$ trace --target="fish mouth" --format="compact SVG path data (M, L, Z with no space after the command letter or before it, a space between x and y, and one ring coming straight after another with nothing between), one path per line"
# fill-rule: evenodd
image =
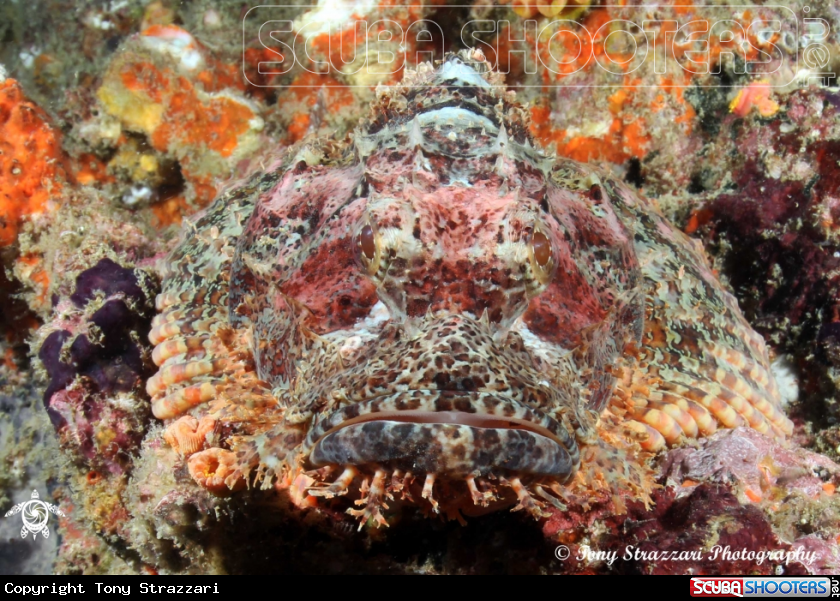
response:
M576 440L567 427L545 413L495 393L427 390L409 390L349 405L326 415L314 423L306 438L305 448L309 450L308 463L313 467L332 465L385 465L406 471L453 477L525 474L566 481L577 471L580 459Z

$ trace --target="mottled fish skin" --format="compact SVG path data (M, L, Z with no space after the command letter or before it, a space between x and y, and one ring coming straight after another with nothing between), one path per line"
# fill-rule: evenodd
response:
M186 226L183 240L168 259L151 339L159 372L147 382L155 416L168 422L184 415L216 419L223 453L235 452L237 468L227 481L231 489L245 481L309 490L292 500L354 495L365 508L347 510L364 520L387 523L380 510L397 493L453 516L468 502L484 506L511 490L522 507L539 517L545 504L599 490L646 500L651 484L650 453L728 427L747 425L780 439L792 431L781 409L765 345L712 273L700 246L667 223L653 206L598 169L543 154L530 139L528 116L478 57L465 54L408 74L402 84L382 93L348 145L319 140L293 150L280 163L219 197L203 216Z
M746 322L733 295L726 292L712 272L701 245L670 225L649 203L637 197L621 183L607 177L599 180L617 215L634 239L635 252L644 278L645 312L643 334L637 360L624 374L612 399L613 406L624 410L645 426L650 438L643 444L653 449L710 434L720 427L732 428L747 425L770 436L783 437L792 434L792 424L780 409L779 393L771 372L765 342ZM580 167L567 162L568 173L578 171Z
M222 194L210 208L193 222L185 222L181 242L164 264L162 275L166 284L156 300L157 315L153 321L149 339L154 344L153 359L159 370L147 383L147 391L152 398L153 414L160 419L171 419L215 398L217 386L227 380L242 377L253 370L253 358L248 350L239 354L231 352L230 318L228 308L230 269L236 242L261 193L277 183L277 171L257 176L229 193Z

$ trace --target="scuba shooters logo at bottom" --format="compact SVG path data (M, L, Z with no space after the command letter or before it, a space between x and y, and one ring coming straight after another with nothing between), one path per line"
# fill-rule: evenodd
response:
M818 577L783 577L779 578L763 577L692 577L690 587L690 596L695 597L820 597L838 596L838 578Z

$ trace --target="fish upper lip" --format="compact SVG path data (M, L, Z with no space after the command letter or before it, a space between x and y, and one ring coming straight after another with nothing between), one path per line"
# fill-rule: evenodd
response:
M577 442L564 425L541 411L530 407L503 395L492 392L423 390L407 390L380 396L345 406L324 416L312 425L303 444L310 451L329 434L355 424L371 421L395 421L417 423L437 423L456 424L482 428L523 429L548 438L567 450L575 464L579 458Z

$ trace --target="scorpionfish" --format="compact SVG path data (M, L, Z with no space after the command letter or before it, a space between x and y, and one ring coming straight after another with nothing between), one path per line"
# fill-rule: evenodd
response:
M658 450L745 424L776 439L790 435L793 426L781 410L766 346L711 271L702 247L669 224L650 201L641 198L605 171L546 154L529 136L529 115L478 54L465 53L407 72L401 84L379 89L370 115L346 141L315 140L290 150L283 159L222 196L190 225L166 263L151 336L158 373L147 382L155 417L167 422L165 438L184 457L194 481L217 495L233 495L245 487L285 489L298 507L339 507L367 523L387 525L389 507L413 504L455 519L513 505L540 517L551 507L603 491L621 507L627 498L648 501L653 481L651 459Z

